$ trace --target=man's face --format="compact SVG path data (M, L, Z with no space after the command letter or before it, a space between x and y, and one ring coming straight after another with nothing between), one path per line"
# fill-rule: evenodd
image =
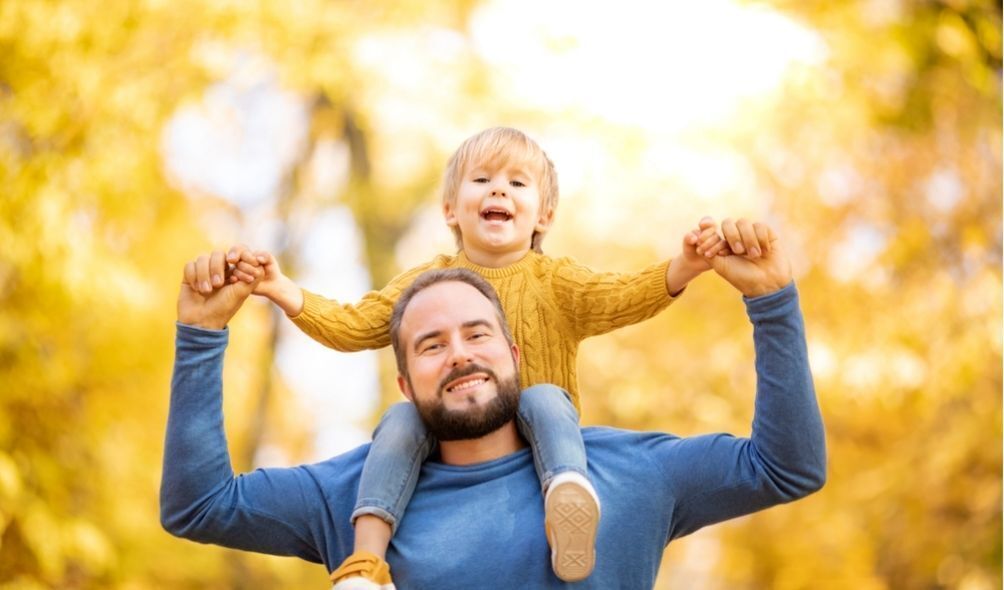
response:
M405 350L408 375L398 377L400 388L416 405L430 431L441 440L477 438L502 426L514 417L519 395L517 367L518 349L507 342L492 303L472 286L461 282L449 281L436 284L418 293L409 303L401 320L400 341Z

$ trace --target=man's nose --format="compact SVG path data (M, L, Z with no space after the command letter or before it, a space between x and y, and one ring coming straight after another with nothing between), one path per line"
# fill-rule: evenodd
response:
M473 361L469 349L464 342L462 338L457 338L450 344L450 353L449 362L451 367L461 367Z

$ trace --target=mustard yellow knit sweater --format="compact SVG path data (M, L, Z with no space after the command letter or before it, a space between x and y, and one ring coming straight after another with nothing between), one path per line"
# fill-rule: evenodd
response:
M576 372L577 347L583 339L651 318L674 300L667 293L665 281L668 261L651 266L637 273L597 273L567 258L553 258L531 251L520 261L502 268L488 268L472 264L461 251L457 256L440 255L430 262L405 272L395 278L383 289L367 293L357 304L342 304L304 290L304 309L292 320L300 329L326 346L346 352L381 348L390 344L389 323L393 306L400 294L418 275L427 270L445 268L467 268L481 275L497 290L516 343L521 350L520 377L523 388L540 383L553 383L568 391L577 409L581 410Z

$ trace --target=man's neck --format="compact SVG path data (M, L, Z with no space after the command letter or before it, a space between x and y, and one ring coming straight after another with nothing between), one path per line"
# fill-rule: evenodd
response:
M451 465L469 465L494 460L524 448L526 444L520 436L513 420L501 428L480 438L467 440L445 441L440 442L440 453L442 462Z

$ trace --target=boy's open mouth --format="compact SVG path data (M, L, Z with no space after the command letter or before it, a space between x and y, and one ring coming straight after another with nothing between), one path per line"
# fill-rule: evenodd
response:
M481 217L488 221L509 221L514 216L504 209L498 208L487 208L481 212Z

